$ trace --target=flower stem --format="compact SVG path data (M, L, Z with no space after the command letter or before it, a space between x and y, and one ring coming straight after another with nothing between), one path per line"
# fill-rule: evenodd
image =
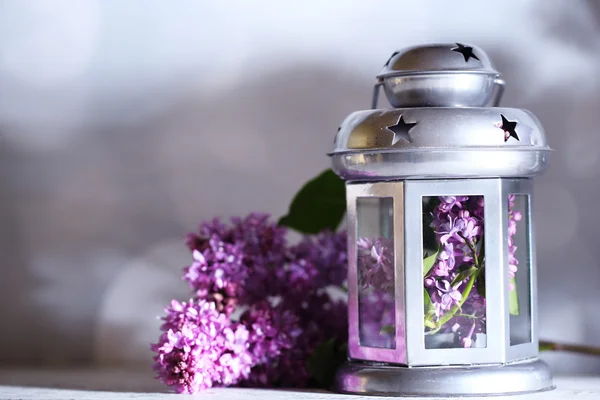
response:
M540 341L539 346L541 350L566 351L580 354L593 355L600 356L600 348L591 346L583 345L579 345L559 343L548 341Z
M463 317L473 319L479 319L479 318L473 315L468 314L464 314L460 313L459 314L455 314L456 317Z
M475 265L476 268L479 268L480 266L479 258L476 250L475 246L472 241L468 240L465 239L465 241L470 250L471 250Z

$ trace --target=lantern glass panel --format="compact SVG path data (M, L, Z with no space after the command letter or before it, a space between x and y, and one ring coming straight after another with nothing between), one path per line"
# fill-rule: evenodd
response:
M510 345L517 345L532 342L531 317L531 263L529 239L529 195L508 195L508 261L509 279Z
M359 342L361 346L394 349L396 332L395 309L395 270L393 197L358 197L356 204L357 228L357 257L359 332Z
M478 348L487 347L486 332L485 269L484 222L484 195L466 195L464 196L428 196L423 198L423 260L425 348L429 349L446 348Z

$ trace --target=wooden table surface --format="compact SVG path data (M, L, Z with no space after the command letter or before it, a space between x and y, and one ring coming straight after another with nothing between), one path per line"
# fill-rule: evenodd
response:
M193 396L187 396L171 393L159 382L153 379L151 371L141 371L114 369L92 369L88 368L76 369L10 369L6 367L0 370L0 399L80 400L121 399L172 399L199 398L207 400L261 400L265 399L280 400L304 400L381 399L377 397L343 395L322 391L274 390L227 388L210 389ZM577 377L557 377L555 381L557 389L548 392L525 395L492 397L492 399L574 400L600 400L600 377ZM469 397L470 400L481 399L478 397ZM423 400L440 398L419 398Z

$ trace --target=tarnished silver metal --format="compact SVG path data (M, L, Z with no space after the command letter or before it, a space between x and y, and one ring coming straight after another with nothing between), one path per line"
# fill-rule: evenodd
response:
M451 44L437 44L405 48L394 53L377 77L376 87L382 85L389 101L395 107L441 107L445 106L458 107L484 107L497 105L503 90L504 82L483 50L477 47L455 43ZM376 100L372 108L376 108Z
M551 150L542 127L536 117L527 110L497 107L504 83L485 53L477 47L459 44L414 47L395 53L378 76L374 92L374 107L379 87L383 86L390 102L395 108L358 111L347 117L340 126L330 154L334 171L347 182L348 259L349 361L337 375L336 390L348 393L424 396L492 395L542 391L553 388L550 370L538 357L537 289L534 227L531 208L533 192L532 178L545 170ZM485 222L479 251L483 261L477 264L484 287L485 328L475 333L473 345L459 345L453 330L439 331L440 327L425 321L426 299L432 305L423 278L432 279L431 269L424 270L425 250L424 246L425 224L425 202L435 198L456 199L462 196L480 198L484 205L480 221ZM359 273L358 254L370 234L389 241L387 254L373 245L371 257L393 257L393 289L388 307L393 320L382 324L378 334L386 331L390 338L386 343L370 342L362 337L361 313L362 301L376 296L361 279L365 270ZM509 220L514 217L509 208L509 196L518 196L525 205L520 217L519 270L525 277L518 286L519 306L528 311L520 315L511 310L511 292L514 288L515 267L510 265L509 251L514 251L515 233L509 234ZM376 204L373 214L359 214L359 204ZM450 216L446 232L460 230ZM365 234L359 228L370 223L377 227Z
M547 364L540 360L498 365L425 367L404 368L394 367L381 364L354 362L348 363L338 371L336 378L336 387L338 391L346 393L391 396L440 396L447 397L458 396L519 394L544 391L553 389L552 374Z
M551 150L547 143L543 128L535 116L526 110L507 108L412 108L357 111L348 116L341 125L331 153L334 171L345 179L371 181L394 179L485 177L523 177L536 175L546 168L548 154ZM389 128L398 122L401 116L405 122L416 123L408 132L408 137L395 141L395 133ZM515 130L520 138L505 140L505 133L501 127L502 117L517 122Z

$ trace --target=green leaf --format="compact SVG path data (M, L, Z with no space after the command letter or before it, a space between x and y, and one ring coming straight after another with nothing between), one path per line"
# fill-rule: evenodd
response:
M433 266L434 265L440 251L439 248L436 252L429 256L423 259L423 276L426 276Z
M482 267L477 279L476 286L477 293L481 296L485 298L486 296L485 275L485 267Z
M454 279L451 283L451 286L453 286L472 276L472 275L479 270L475 267L473 266L469 268L460 272L456 275Z
M424 291L424 310L425 318L424 325L429 328L433 329L435 327L435 323L433 322L433 318L435 314L435 309L430 296L427 290L425 288Z
M332 386L335 376L336 371L347 358L347 343L339 343L335 337L318 345L307 361L307 368L321 388L327 389Z
M509 309L510 315L515 315L515 316L519 315L519 306L517 289L516 282L515 278L510 278L510 282L514 287L513 291L509 291Z
M380 331L380 335L391 335L395 334L395 325L383 325Z
M335 231L341 222L346 211L345 186L344 181L337 176L330 168L305 184L295 196L289 208L288 214L280 218L279 225L286 226L302 233L312 234L317 233L325 229Z
M432 317L429 317L429 316L425 318L424 323L425 327L432 329L432 330L437 328L437 326L435 322L433 322Z
M480 242L478 243L477 248L479 255L479 264L481 268L484 264L485 256L485 235L483 235Z
M435 208L440 202L437 197L423 197L422 211L423 217L422 219L423 227L430 227L433 218L432 214ZM434 229L423 229L422 236L423 234L423 245L424 249L431 251L436 251L438 244L436 240L436 235Z
M424 306L425 312L426 314L429 310L434 308L431 298L428 291L425 288L424 291Z

